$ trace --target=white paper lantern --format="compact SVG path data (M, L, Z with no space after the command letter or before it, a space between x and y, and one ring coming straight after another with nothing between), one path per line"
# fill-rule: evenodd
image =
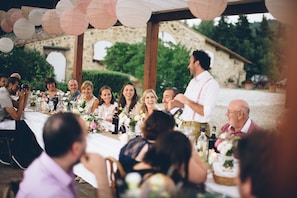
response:
M115 16L111 16L105 8L104 4L104 0L92 0L87 9L87 18L89 22L94 28L99 29L107 29L111 27L116 23L117 19L117 17Z
M188 5L189 9L194 16L200 19L205 20L212 20L215 18L220 16L226 8L227 6L227 0L188 0Z
M57 14L55 9L51 10L49 10L45 13L44 14L42 18L42 26L44 30L45 31L50 34L53 35L57 35L62 33L63 31L63 30L60 25L60 18Z
M265 4L268 10L271 14L274 17L279 21L283 23L290 24L296 24L295 19L296 21L296 8L297 8L295 0L265 0Z
M5 52L3 53L8 53L12 50L14 46L13 41L9 38L4 37L0 39L0 51Z
M42 20L43 12L41 10L37 9L33 9L32 12L31 10L28 16L28 19L32 24L36 26L40 26L42 24Z
M122 24L128 27L133 27L137 28L138 27L142 27L146 26L148 20L150 19L152 12L151 8L142 1L138 0L118 0L116 7L116 13L119 20Z
M60 19L61 28L65 31L64 32L70 35L74 35L77 36L83 33L87 29L89 24L85 16L80 9L76 8L72 8L63 12Z
M17 20L14 25L13 27L13 31L17 38L22 39L31 39L35 31L35 26L28 21L28 20L24 18L20 18L22 19Z
M61 0L57 3L56 8L57 9L55 9L58 16L61 17L61 16L65 10L67 10L75 7L75 4L70 0Z

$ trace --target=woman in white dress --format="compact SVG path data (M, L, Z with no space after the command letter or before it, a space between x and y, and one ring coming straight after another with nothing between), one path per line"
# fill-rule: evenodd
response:
M141 107L140 113L144 113L146 119L153 111L154 110L159 110L161 109L157 106L157 102L158 98L154 90L152 89L148 89L144 91L141 98Z
M115 108L118 107L118 103L116 102L115 101L112 91L112 89L108 86L104 86L100 88L98 96L99 104L98 108L96 110L97 113L100 118L102 118L107 121L111 122L112 120L112 118Z
M78 102L82 104L85 100L85 103L84 112L87 114L93 113L94 112L97 107L98 109L99 100L93 94L93 83L90 81L84 81L81 87L81 94L77 97Z

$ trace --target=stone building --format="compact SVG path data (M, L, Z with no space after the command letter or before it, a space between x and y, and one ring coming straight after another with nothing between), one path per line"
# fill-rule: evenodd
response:
M245 72L243 68L245 63L249 63L248 60L205 36L188 27L179 21L173 21L169 22L161 22L159 30L161 37L165 35L171 38L171 41L182 44L191 51L197 49L202 49L208 52L212 58L212 67L211 72L221 86L225 86L227 79L231 77L231 78L235 79L238 84L244 80L245 80ZM146 34L146 28L130 28L122 26L116 26L105 30L89 29L85 31L84 35L83 58L83 70L100 69L104 69L104 66L100 65L95 55L99 53L104 54L104 49L99 43L109 46L117 42L124 42L131 43L142 42L142 41ZM26 43L25 48L41 51L41 54L49 55L52 53L61 53L65 58L65 76L64 80L66 81L72 77L74 60L74 45L76 37L72 36L62 35L63 36L54 37L45 39L45 38Z

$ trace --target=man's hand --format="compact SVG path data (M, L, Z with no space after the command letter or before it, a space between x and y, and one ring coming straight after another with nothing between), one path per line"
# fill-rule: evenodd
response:
M98 174L102 173L103 170L106 170L106 165L105 158L98 154L94 153L86 153L86 154L82 156L80 160L83 165L90 171L94 173L95 175Z
M174 99L179 101L180 102L184 104L187 104L188 100L188 98L183 94L180 94L176 95Z

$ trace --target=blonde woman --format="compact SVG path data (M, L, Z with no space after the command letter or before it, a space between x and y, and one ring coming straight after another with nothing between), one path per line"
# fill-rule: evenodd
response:
M88 81L83 82L82 86L81 87L81 94L77 97L78 101L82 102L84 101L86 102L86 106L84 108L85 113L89 114L93 112L94 112L95 109L98 108L99 100L93 94L93 84L92 82L87 80Z
M158 98L155 91L152 89L148 89L144 91L142 96L141 98L141 102L140 113L144 113L146 118L154 111L152 110L159 110L158 105L157 107L157 102Z

